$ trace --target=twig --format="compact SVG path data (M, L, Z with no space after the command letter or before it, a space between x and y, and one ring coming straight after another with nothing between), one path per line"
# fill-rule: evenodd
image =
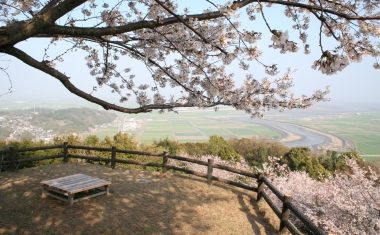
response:
M6 71L7 68L3 69L5 68L0 67L0 70L4 72L7 76L10 84L10 89L9 87L8 92L1 94L0 93L0 97L4 95L12 93L12 89L13 87L11 79L9 75Z
M271 33L272 31L267 21L263 11L263 8L260 1L258 0L258 3L260 7L261 11L260 11L266 25L270 31Z

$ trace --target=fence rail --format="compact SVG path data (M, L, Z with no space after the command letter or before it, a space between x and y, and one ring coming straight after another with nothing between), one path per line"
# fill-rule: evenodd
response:
M303 213L295 205L292 201L292 196L284 194L280 191L261 173L255 173L241 170L231 167L219 164L214 164L212 158L206 162L174 155L170 155L166 152L160 153L155 153L117 149L116 147L108 148L104 148L84 146L68 145L67 141L63 145L45 146L41 147L18 149L14 149L14 147L9 147L9 150L1 150L0 154L9 154L9 160L4 161L0 161L0 165L10 165L10 170L13 171L16 169L15 164L51 159L62 158L66 164L69 158L75 158L96 161L103 161L107 163L111 163L111 168L114 169L117 163L138 165L143 166L161 167L164 174L168 169L183 172L205 178L210 186L213 180L252 191L257 193L257 200L264 199L281 221L280 226L280 231L286 228L293 234L303 234L290 222L289 217L290 211L306 226L308 230L314 234L318 235L327 234L319 228ZM217 177L212 175L214 167L215 168L257 179L258 183L258 187L253 187L245 184ZM17 159L16 154L21 152L54 149L63 147L63 154L48 156L23 159ZM124 153L158 157L162 157L162 163L146 162L141 162L132 160L116 159L116 153ZM173 159L207 166L207 174L184 168L168 165L168 159ZM69 154L68 149L76 149L111 152L110 158ZM278 208L274 202L264 190L265 184L282 203L282 209Z
M65 156L62 154L58 154L60 155L55 155L39 157L35 157L34 156L33 161L37 161L51 159L61 158ZM29 159L15 159L14 162L15 164L20 163L33 162ZM9 161L2 161L1 160L0 165L10 165L12 161L8 160Z

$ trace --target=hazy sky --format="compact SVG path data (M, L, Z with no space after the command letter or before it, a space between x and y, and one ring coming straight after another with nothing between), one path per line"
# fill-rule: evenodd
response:
M318 32L319 24L313 24L308 32L312 53L308 55L303 55L302 44L297 35L291 28L292 22L288 19L282 16L282 10L266 10L267 17L272 29L284 30L289 29L290 39L296 41L301 48L298 53L281 55L279 51L267 47L272 42L268 40L271 35L258 15L256 21L243 20L242 28L263 32L263 39L258 43L263 54L259 59L267 64L276 63L282 73L289 67L293 70L297 69L292 90L298 96L302 94L309 95L315 90L324 89L328 84L332 88L329 96L332 100L330 104L337 104L341 102L370 103L380 103L380 70L373 69L374 58L367 57L359 64L351 64L344 71L332 76L323 75L319 72L311 69L312 62L320 58L321 53L318 44ZM26 65L14 58L2 55L0 63L2 67L8 67L7 71L11 77L14 93L0 97L0 102L4 100L46 99L72 99L76 97L69 92L54 78ZM91 92L93 87L96 83L94 78L90 76L84 59L86 55L81 52L68 54L63 63L57 63L57 67L71 77L71 81L86 92ZM44 50L48 43L47 39L30 39L16 45L37 59L42 61ZM143 64L129 59L121 59L119 64L120 68L132 67L131 73L135 74L137 79L151 79L150 75ZM105 88L94 95L113 103L118 104L119 96L110 93L110 89ZM256 62L252 62L250 70L255 76L259 80L266 75L262 67ZM229 68L229 72L234 72L237 78L236 82L238 86L245 77L245 71L240 71L236 63ZM8 78L0 72L0 95L8 91L9 83ZM67 49L59 46L51 50L53 55L62 52ZM333 49L335 45L325 39L324 49ZM164 94L169 94L173 90L167 89ZM245 9L242 14L245 20ZM197 10L196 6L189 9ZM275 80L276 76L268 78ZM190 1L182 1L185 3Z

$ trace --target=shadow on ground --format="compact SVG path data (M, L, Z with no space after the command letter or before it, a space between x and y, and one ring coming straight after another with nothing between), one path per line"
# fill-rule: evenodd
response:
M113 170L105 166L81 163L71 163L67 164L58 164L20 170L15 172L0 173L0 234L240 234L276 234L276 226L263 216L268 214L259 211L259 207L255 200L255 193L218 183L208 186L205 179L183 174L169 174L165 177L158 172L138 170L128 170L121 168ZM39 182L46 180L69 175L81 173L111 181L110 195L97 197L75 203L71 207L66 203L50 197L42 198ZM139 179L149 179L150 183L135 183Z

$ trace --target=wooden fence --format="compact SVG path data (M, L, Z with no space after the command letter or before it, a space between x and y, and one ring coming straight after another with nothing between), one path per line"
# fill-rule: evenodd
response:
M9 165L12 172L16 169L16 164L49 159L63 158L64 163L68 162L69 158L75 158L96 161L101 161L110 162L111 168L115 169L116 163L130 164L144 166L162 167L162 171L165 175L168 169L179 171L205 178L207 179L207 183L211 185L213 180L252 191L257 192L257 200L264 199L269 205L280 220L280 232L286 228L293 234L301 235L302 233L293 225L289 219L290 211L301 221L311 233L318 235L326 234L304 215L302 211L296 207L292 201L292 196L281 192L261 173L257 174L252 172L244 171L223 165L213 163L213 159L208 159L208 162L168 154L167 152L159 153L144 152L118 149L115 147L109 148L105 148L81 146L69 145L66 141L63 145L59 145L19 149L10 146L8 150L1 150L0 154L8 154L8 160L1 161L0 165ZM215 168L257 179L258 183L258 187L253 187L248 185L233 181L216 177L212 175L214 167ZM63 154L25 159L17 159L16 154L22 152L55 149L59 148L63 149ZM131 160L117 159L115 153L124 153L158 157L162 158L162 163L148 162L140 162ZM207 166L207 174L202 173L191 170L169 165L169 159L174 159L182 161L194 163ZM76 149L100 151L107 152L111 152L111 157L107 158L69 154L68 149ZM278 208L268 195L264 190L265 185L282 201L282 209Z

